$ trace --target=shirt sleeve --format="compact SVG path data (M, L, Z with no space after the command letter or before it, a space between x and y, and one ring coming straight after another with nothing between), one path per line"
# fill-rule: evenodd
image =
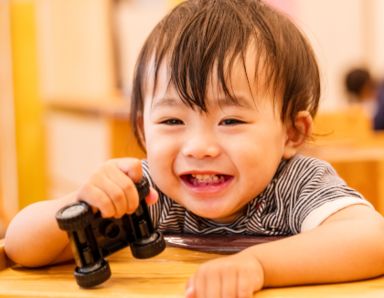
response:
M329 163L314 158L306 157L294 159L287 168L288 174L291 178L292 183L290 189L289 199L288 218L290 229L294 235L295 234L312 229L318 226L328 217L338 211L351 205L358 204L362 204L372 207L372 205L358 192L347 185L344 180L339 177L333 168Z
M317 227L326 219L333 214L342 209L352 205L360 204L368 206L372 208L374 207L368 201L353 197L343 197L327 202L315 209L311 211L302 223L301 228L301 232L307 231L313 229Z

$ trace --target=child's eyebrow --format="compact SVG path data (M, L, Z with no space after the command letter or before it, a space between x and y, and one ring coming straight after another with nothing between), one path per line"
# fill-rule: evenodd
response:
M252 109L255 108L253 101L250 100L243 96L237 96L232 98L227 96L225 97L220 97L215 100L215 104L216 103L221 107L239 107L248 109ZM152 110L165 107L173 107L182 105L186 105L181 100L173 97L163 97L154 101L153 105L152 106Z
M219 106L226 107L231 107L235 106L236 107L240 107L249 109L253 109L255 107L252 101L243 96L239 95L241 96L229 97L225 97L217 99Z
M154 101L154 103L152 106L152 108L153 110L158 108L165 107L170 107L182 104L183 103L179 100L175 98L169 97L163 97L159 99Z

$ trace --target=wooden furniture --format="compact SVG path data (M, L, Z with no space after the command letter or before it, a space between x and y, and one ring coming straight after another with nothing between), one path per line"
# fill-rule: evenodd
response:
M365 112L356 105L347 109L335 112L321 113L315 118L314 129L314 141L306 145L302 153L322 159L329 162L336 170L341 177L346 181L348 185L362 193L375 207L380 212L384 215L384 132L377 132L372 130L370 121Z
M5 228L10 220L18 210L18 204L17 200L18 194L18 175L16 149L16 144L15 105L13 100L14 92L13 87L15 83L15 78L12 63L15 53L12 53L12 49L10 45L11 39L11 28L10 24L11 16L11 6L10 1L0 1L0 42L1 46L0 55L0 63L1 67L0 76L0 163L0 239L4 232Z
M342 178L346 181L348 185L362 193L375 207L380 213L384 215L384 133L373 133L361 138L339 140L325 141L321 140L313 144L308 144L302 151L303 154L313 156L329 162L335 169Z
M74 115L78 115L82 117L89 117L98 118L106 123L109 133L108 132L109 139L107 143L107 152L112 157L134 156L140 158L144 157L144 152L138 145L132 131L129 118L129 112L130 110L129 101L120 96L116 96L107 100L100 100L96 101L80 99L62 100L58 99L49 101L46 106L48 111L52 113L65 113Z
M351 107L340 110L329 112L319 112L314 121L314 126L313 130L314 134L318 136L318 139L331 141L350 140L354 140L364 138L372 133L371 122L366 112L360 106L351 106Z
M108 281L94 289L79 289L73 277L74 264L70 262L62 265L51 266L37 269L29 269L16 266L9 266L0 271L0 297L29 297L55 297L59 298L70 297L153 297L184 297L184 291L187 280L202 262L218 257L220 255L189 250L180 248L168 247L163 253L151 259L139 260L132 258L129 249L124 249L112 255L109 259L112 275ZM290 298L316 298L359 297L382 298L384 294L384 277L357 282L334 284L305 286L265 289L255 294L255 298L275 298L279 297ZM0 244L0 267L4 255Z
M334 152L337 153L332 157L327 158L332 164L341 177L351 186L363 194L383 216L384 214L384 148L374 148L370 149L363 149L351 150L351 155L347 158L340 156L342 155L336 156L336 154L344 154L342 152Z
M129 119L129 102L119 95L114 97L90 99L81 98L49 100L46 104L47 137L47 156L49 183L49 198L59 196L77 189L97 168L100 164L111 158L128 156L143 158L144 154L134 138Z

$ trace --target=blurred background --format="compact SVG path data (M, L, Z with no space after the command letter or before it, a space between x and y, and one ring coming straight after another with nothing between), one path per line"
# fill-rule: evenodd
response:
M145 157L133 138L129 122L129 99L133 69L136 57L144 40L154 26L168 10L181 1L175 0L0 0L0 237L16 212L25 206L39 200L54 198L74 190L106 159L126 155ZM331 162L345 180L364 194L383 213L384 207L379 199L384 199L384 138L381 132L372 129L370 112L363 105L350 102L351 95L345 89L345 74L354 67L365 67L377 81L384 77L384 0L265 0L291 17L308 37L314 47L320 66L323 86L320 110L315 125L314 140L303 149L303 153L320 157Z

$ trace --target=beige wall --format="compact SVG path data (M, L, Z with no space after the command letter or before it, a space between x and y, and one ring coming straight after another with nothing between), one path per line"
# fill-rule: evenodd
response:
M324 87L321 107L325 110L334 110L343 107L346 103L346 95L344 89L343 82L344 74L350 67L355 66L364 65L370 68L373 73L382 77L384 76L384 1L380 0L296 0L298 9L297 17L302 23L304 30L308 32L314 45L319 58L320 64L322 70Z
M376 74L383 78L384 78L384 0L370 0L373 1L372 9L372 13L373 21L372 19L373 26L372 33L373 37L372 38L374 42L373 54L370 63Z
M343 87L343 76L346 70L352 65L362 63L366 63L368 59L368 54L367 50L369 46L366 42L365 30L366 26L366 10L369 8L371 0L293 0L295 3L295 12L294 16L297 23L308 36L314 48L317 55L321 70L323 87L322 92L323 93L320 107L324 110L333 110L343 107L346 103L346 98Z

